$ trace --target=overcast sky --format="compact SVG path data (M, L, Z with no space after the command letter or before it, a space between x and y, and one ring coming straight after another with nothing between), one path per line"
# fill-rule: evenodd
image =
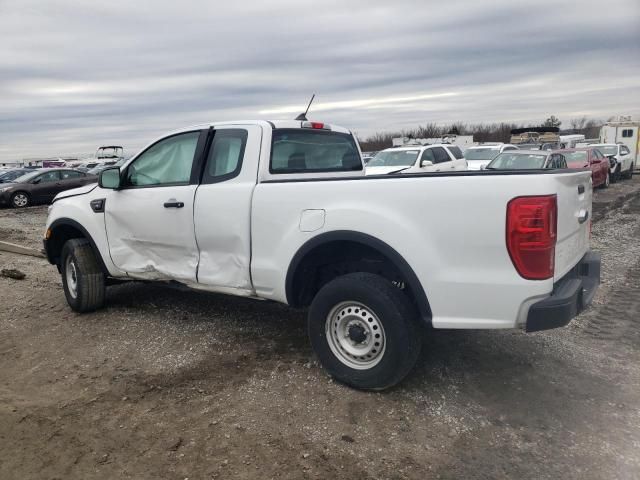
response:
M202 1L82 0L0 0L0 159L94 151L101 144L122 144L130 154L166 131L190 124L234 119L291 118L301 110L313 91L318 95L311 117L349 127L364 136L379 130L397 130L428 122L540 122L553 113L566 123L579 115L600 118L629 113L640 119L640 0L625 0L520 2L511 0L476 1L278 0Z

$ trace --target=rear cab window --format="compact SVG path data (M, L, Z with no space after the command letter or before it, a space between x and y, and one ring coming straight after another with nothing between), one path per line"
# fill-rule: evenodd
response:
M273 174L340 172L363 171L361 158L353 136L349 134L327 130L313 129L282 128L273 130L271 157L268 171Z

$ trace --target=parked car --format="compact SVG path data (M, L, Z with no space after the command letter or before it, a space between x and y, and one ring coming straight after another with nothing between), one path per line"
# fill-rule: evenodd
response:
M22 168L15 168L13 169L9 169L0 171L0 184L5 183L10 183L17 178L33 170Z
M519 170L542 169L568 169L565 158L562 154L551 151L533 150L518 150L516 151L510 151L502 153L495 157L485 168L488 170Z
M366 175L374 175L394 173L411 173L442 172L456 170L466 170L467 163L459 147L447 144L436 144L432 145L420 145L408 147L394 147L381 151L366 164Z
M419 356L422 328L496 329L519 328L534 331L562 326L590 303L599 283L600 257L589 250L591 203L590 172L576 170L497 172L458 172L454 175L404 174L365 177L355 137L347 129L318 122L298 121L247 121L203 125L175 131L149 145L120 168L109 168L100 173L99 182L58 194L48 214L44 246L49 261L60 269L66 301L74 311L85 312L101 308L109 278L174 281L202 290L280 302L297 307L308 307L308 334L320 362L338 380L358 388L380 390L398 383L412 368ZM417 162L426 149L413 149Z
M51 202L57 193L97 181L95 177L88 176L83 172L62 168L48 168L46 169L33 170L15 179L10 183L0 185L0 205L8 205L17 208L22 208L34 204Z
M484 144L480 145L474 146L465 149L464 156L467 162L468 170L479 170L486 166L489 162L499 154L505 151L514 150L518 150L518 147L510 144Z
M627 146L623 144L591 144L588 146L596 148L604 155L612 157L615 161L615 165L611 166L611 181L616 182L622 178L629 179L633 177L634 163L634 158Z
M559 150L555 152L564 155L568 168L589 168L592 173L593 188L598 187L607 188L610 183L610 167L609 158L605 157L598 148L578 148L576 149L569 149Z

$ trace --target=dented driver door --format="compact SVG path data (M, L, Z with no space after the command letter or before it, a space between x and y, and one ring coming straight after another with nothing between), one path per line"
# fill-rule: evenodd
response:
M110 255L115 265L132 277L152 280L171 279L188 283L195 282L199 254L195 239L193 220L193 203L198 181L192 181L192 171L195 157L206 140L206 132L192 131L166 137L148 148L128 165L121 175L122 183L120 190L111 191L105 201L105 221Z

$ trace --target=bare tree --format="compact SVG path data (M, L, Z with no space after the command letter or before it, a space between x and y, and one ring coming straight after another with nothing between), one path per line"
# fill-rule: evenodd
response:
M587 116L583 116L578 118L574 118L570 120L571 129L576 133L577 133L585 128L585 124L587 123Z
M559 127L562 123L558 118L553 115L550 116L550 117L546 119L543 125L543 126L548 127Z

